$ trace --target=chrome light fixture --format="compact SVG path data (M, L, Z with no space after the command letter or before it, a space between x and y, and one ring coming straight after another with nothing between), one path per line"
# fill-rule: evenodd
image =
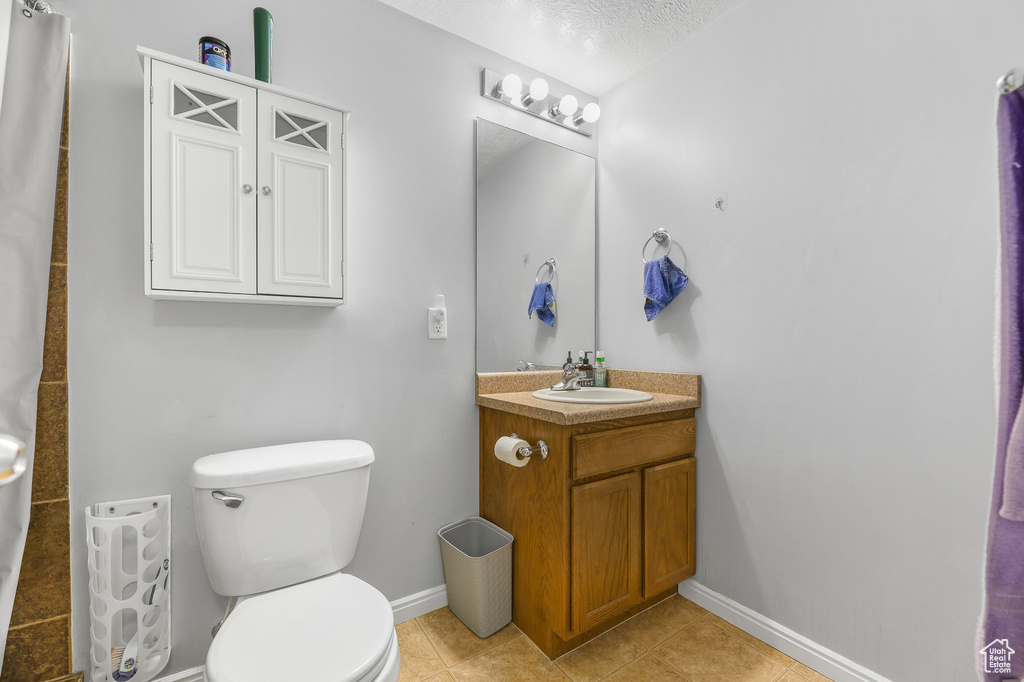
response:
M602 113L600 107L596 102L586 103L581 110L578 98L571 94L558 97L550 94L549 84L542 78L536 78L530 81L527 92L523 95L523 79L515 74L503 74L484 68L481 73L482 83L481 93L484 97L517 109L587 136L592 136L594 125Z

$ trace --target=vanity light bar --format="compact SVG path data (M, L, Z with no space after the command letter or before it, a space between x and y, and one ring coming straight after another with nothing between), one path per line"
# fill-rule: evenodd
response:
M587 136L592 136L594 125L600 115L600 106L594 101L581 107L576 97L570 94L560 97L550 95L547 82L540 77L526 84L517 74L502 74L484 67L481 74L482 80L482 96Z

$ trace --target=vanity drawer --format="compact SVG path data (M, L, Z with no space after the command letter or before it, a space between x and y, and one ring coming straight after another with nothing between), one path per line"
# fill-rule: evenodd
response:
M695 449L695 421L692 417L587 434L572 436L572 476L576 479L627 469L670 458L693 453Z

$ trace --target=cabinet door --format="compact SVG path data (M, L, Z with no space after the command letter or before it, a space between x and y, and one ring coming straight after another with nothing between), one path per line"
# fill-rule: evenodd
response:
M259 144L258 289L259 294L343 298L344 173L344 152L342 144L345 120L343 113L269 92L259 91L260 139Z
M152 288L164 290L256 294L256 246L254 230L256 215L256 161L254 153L256 136L256 91L252 88L154 60L152 64L151 147L151 218Z
M572 599L573 627L576 632L581 632L632 606L640 600L640 548L641 530L640 473L633 472L572 488Z
M644 470L644 599L674 586L695 574L695 539L696 521L695 488L695 458L689 458Z

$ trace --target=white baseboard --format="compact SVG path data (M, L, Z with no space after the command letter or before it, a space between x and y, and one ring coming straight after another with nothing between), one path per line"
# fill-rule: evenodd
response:
M396 624L409 620L443 607L448 605L446 586L443 584L396 600L390 603L393 610ZM165 677L153 681L155 682L205 682L204 666L200 666Z
M443 584L391 602L396 624L410 620L419 616L444 607L448 605L446 585Z
M176 673L172 675L160 678L153 682L205 682L204 665L194 668Z
M887 679L820 645L768 618L691 579L679 585L679 594L696 603L744 631L756 637L802 663L837 682L892 682Z

